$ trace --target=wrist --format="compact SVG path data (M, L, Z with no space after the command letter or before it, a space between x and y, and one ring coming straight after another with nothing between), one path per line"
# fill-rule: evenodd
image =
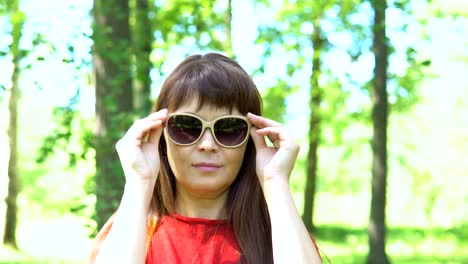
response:
M263 192L267 203L276 199L283 199L282 197L286 195L291 195L290 189L289 188L289 184L288 180L283 178L284 177L275 177L277 178L272 178L267 180L263 182Z
M156 178L152 179L146 178L130 177L126 177L126 179L125 186L133 189L146 190L144 191L151 189L151 191L154 187L156 182Z
M124 198L125 196L127 201L128 199L132 205L136 207L139 205L143 206L143 208L147 209L151 201L153 194L155 183L155 181L138 180L132 179L134 180L127 180L125 184L124 191Z

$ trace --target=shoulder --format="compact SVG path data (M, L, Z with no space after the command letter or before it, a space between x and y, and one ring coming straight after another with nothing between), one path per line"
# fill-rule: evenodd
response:
M90 264L95 262L96 257L102 244L108 235L114 222L115 218L115 212L107 221L104 225L100 230L94 239L92 244L91 247L90 252L86 261L86 263Z
M317 243L312 233L309 232L309 235L312 241L319 256L321 257L320 251Z

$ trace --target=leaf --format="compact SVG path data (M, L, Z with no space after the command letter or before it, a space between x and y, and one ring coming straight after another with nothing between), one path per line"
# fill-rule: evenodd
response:
M430 66L432 62L431 60L424 60L425 61L421 62L421 65L426 66Z

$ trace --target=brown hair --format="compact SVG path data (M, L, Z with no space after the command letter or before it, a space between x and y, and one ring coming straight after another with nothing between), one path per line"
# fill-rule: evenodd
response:
M167 107L171 112L195 96L199 99L198 107L208 104L217 107L231 109L236 108L240 113L245 114L249 112L260 115L262 107L261 97L256 86L248 73L235 61L222 55L214 53L209 53L204 55L194 55L190 56L177 66L165 81L161 89L160 94L153 108L153 112ZM255 149L252 139L249 139L241 168L237 177L230 187L226 207L229 216L233 224L234 230L243 255L241 262L254 263L273 263L270 220L266 203L260 184L256 175L255 158ZM155 187L148 217L152 219L160 219L164 215L172 215L175 211L175 178L167 159L165 139L161 136L159 148L161 164L160 172Z

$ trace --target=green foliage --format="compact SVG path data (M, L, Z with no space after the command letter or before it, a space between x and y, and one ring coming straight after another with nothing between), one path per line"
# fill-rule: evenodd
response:
M192 53L197 50L211 49L212 50L223 50L224 45L223 42L228 38L225 34L226 26L223 12L214 12L216 1L201 0L193 1L178 0L168 2L156 3L155 11L153 19L156 39L156 49L168 50L175 45L189 45L188 53ZM156 58L156 65L161 65L165 59L165 56Z
M459 1L453 0L449 1L437 0L430 0L432 1L427 1L429 2L434 13L439 17L449 16L458 17L468 17L468 3L465 1Z
M41 146L37 150L35 159L39 166L43 165L58 151L66 151L68 158L68 167L74 168L80 160L84 160L89 152L93 147L91 137L91 128L88 120L83 119L78 111L78 107L81 97L81 87L76 87L74 95L69 98L67 103L63 106L55 106L52 112L54 126L43 139ZM75 66L76 71L75 80L80 78L79 73L85 68L90 65L87 61L83 60L79 62L75 61L76 55L75 47L70 42L66 42L66 48L67 52L63 53L58 52L60 48L50 41L46 35L34 31L32 41L32 48L29 50L22 50L24 54L30 57L35 56L34 50L46 50L50 53L41 53L41 56L34 58L29 58L25 61L24 70L29 70L37 66L36 62L47 62L58 58L65 64L70 64ZM40 78L34 82L38 90L47 89L42 87L40 83Z
M9 46L10 54L12 54L13 58L17 58L19 59L24 57L20 54L19 43L20 38L24 23L25 23L26 17L25 13L19 9L19 0L5 0L0 2L0 17L5 15L9 17L9 22L11 26L11 31L10 33L12 37L13 41Z
M286 70L289 77L304 70L303 66L312 61L311 53L301 51L312 48L311 36L316 27L322 27L326 22L336 26L333 30L351 33L354 40L352 45L347 51L350 56L356 58L360 56L364 47L368 41L370 34L369 29L362 25L350 23L350 17L359 10L360 1L316 1L312 3L306 1L286 2L277 15L277 19L274 25L265 25L259 29L259 36L255 42L262 45L265 49L264 56L264 63L261 67L260 72L264 69L269 57L276 53L271 49L284 49L288 52L295 51L295 56L290 56L291 61ZM321 58L323 66L319 71L320 88L323 92L320 114L324 123L335 129L333 133L337 144L341 142L340 136L347 124L354 122L358 119L365 120L362 114L352 114L354 110L349 111L347 105L350 100L349 96L351 91L345 84L354 82L351 75L336 76L328 67ZM336 48L329 42L328 37L332 32L322 29L319 37L323 39L323 50L319 51L324 57Z
M279 122L284 122L285 120L286 106L287 108L286 100L288 95L296 90L299 87L292 87L286 82L280 79L276 86L266 89L265 93L262 95L263 103L263 111L264 109L263 115L271 119L275 120Z
M80 95L80 89L78 89L76 93L69 101L68 105L61 107L56 107L53 111L54 123L58 125L44 138L41 146L38 151L36 159L39 164L43 163L54 154L57 148L64 150L68 153L68 166L71 168L75 167L78 161L85 158L87 154L93 146L90 137L91 131L89 127L86 127L86 123L82 122L79 128L74 128L74 124L77 118L78 112L76 108ZM72 137L76 135L76 131L80 131L81 138L78 138L78 146L82 146L81 150L72 144Z

